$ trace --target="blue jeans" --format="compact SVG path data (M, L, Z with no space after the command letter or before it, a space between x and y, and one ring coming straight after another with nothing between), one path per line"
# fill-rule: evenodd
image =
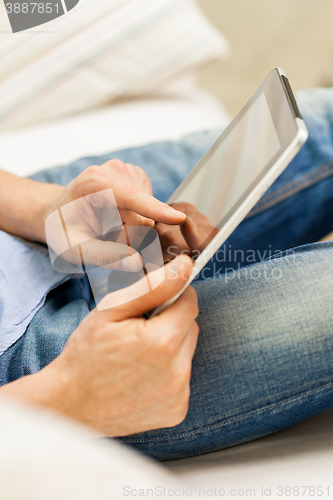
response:
M197 280L194 285L198 294L200 311L198 321L200 333L193 364L189 410L186 420L174 428L156 430L117 439L158 460L170 460L217 450L251 440L286 427L325 410L333 406L333 243L314 243L333 229L333 89L322 89L299 94L299 105L310 132L309 140L298 155L232 235L207 268L206 279ZM68 338L93 306L87 280L69 280L51 292L44 306L37 312L23 337L0 357L0 383L3 384L39 370L54 359L62 350ZM190 135L179 143L163 143L126 150L102 157L82 159L66 168L60 168L38 174L36 178L65 184L90 164L103 163L112 156L144 167L152 180L155 195L165 201L182 179L217 136L218 132Z

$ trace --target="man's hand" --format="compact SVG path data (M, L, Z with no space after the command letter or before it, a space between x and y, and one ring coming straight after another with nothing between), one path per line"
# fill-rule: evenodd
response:
M0 229L27 239L46 243L45 222L52 213L76 200L83 199L70 214L69 228L73 246L64 256L68 261L76 264L80 263L80 255L77 251L77 243L85 242L85 263L97 265L107 265L112 268L136 272L141 266L141 260L134 250L129 248L126 241L104 241L100 238L103 219L103 209L110 206L107 196L103 196L103 191L112 189L119 212L122 223L132 226L143 225L153 227L156 221L172 225L182 223L186 216L153 197L149 178L142 169L130 164L126 164L119 160L111 160L100 166L89 167L66 187L48 183L37 182L30 179L21 178L0 170ZM57 256L64 234L63 227L52 232L52 247ZM98 199L100 205L94 206L94 202L85 201L83 197L101 193L97 198L93 196L94 200Z
M186 215L153 198L150 181L146 173L142 169L131 164L126 164L118 160L112 160L101 166L93 166L88 168L60 192L46 207L45 213L47 242L57 256L61 255L63 259L76 264L91 264L108 268L136 272L142 268L142 262L140 256L134 249L129 247L129 243L120 228L124 225L154 227L156 220L172 225L182 223ZM65 229L67 241L64 237ZM137 245L142 242L138 240Z
M180 423L187 414L190 391L191 364L198 338L198 327L195 321L198 314L198 309L195 291L191 287L167 310L160 315L148 320L142 318L142 313L160 305L180 291L190 274L192 262L188 256L179 256L173 261L150 275L152 280L154 273L165 273L165 280L150 293L111 309L99 312L95 310L87 316L70 338L62 354L37 374L27 376L0 389L0 394L53 409L91 426L106 436L121 436L154 429L174 426ZM129 289L117 291L102 299L108 301L111 296L127 293ZM136 282L132 287L140 287L140 282Z

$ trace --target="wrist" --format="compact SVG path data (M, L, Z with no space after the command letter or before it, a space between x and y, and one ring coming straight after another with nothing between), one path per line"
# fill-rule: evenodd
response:
M58 185L47 183L38 182L33 180L16 176L0 170L0 229L4 231L30 240L44 242L45 244L45 222L50 207L59 194L64 188Z
M45 184L43 192L38 202L35 207L35 212L30 221L31 226L30 230L32 235L34 236L34 240L39 242L46 243L45 224L47 218L57 207L57 203L56 201L58 197L64 191L64 187L54 184Z

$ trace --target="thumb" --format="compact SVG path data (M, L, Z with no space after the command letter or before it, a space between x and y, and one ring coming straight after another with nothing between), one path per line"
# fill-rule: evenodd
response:
M97 310L103 312L107 317L107 321L120 321L134 317L142 316L142 314L162 304L180 292L190 276L193 265L191 258L186 255L179 255L175 259L164 266L152 272L134 284L128 287L106 295L97 306Z

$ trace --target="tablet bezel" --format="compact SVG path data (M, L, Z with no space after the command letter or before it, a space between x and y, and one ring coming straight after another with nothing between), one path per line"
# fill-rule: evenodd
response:
M260 94L264 92L281 145L280 149L224 218L219 223L219 232L210 242L195 261L189 278L179 293L146 315L150 318L162 312L173 304L231 234L291 161L305 142L308 136L307 128L300 114L286 74L281 68L275 68L268 76L207 152L170 197L167 203L172 204L200 169L216 150L224 139L236 125Z

